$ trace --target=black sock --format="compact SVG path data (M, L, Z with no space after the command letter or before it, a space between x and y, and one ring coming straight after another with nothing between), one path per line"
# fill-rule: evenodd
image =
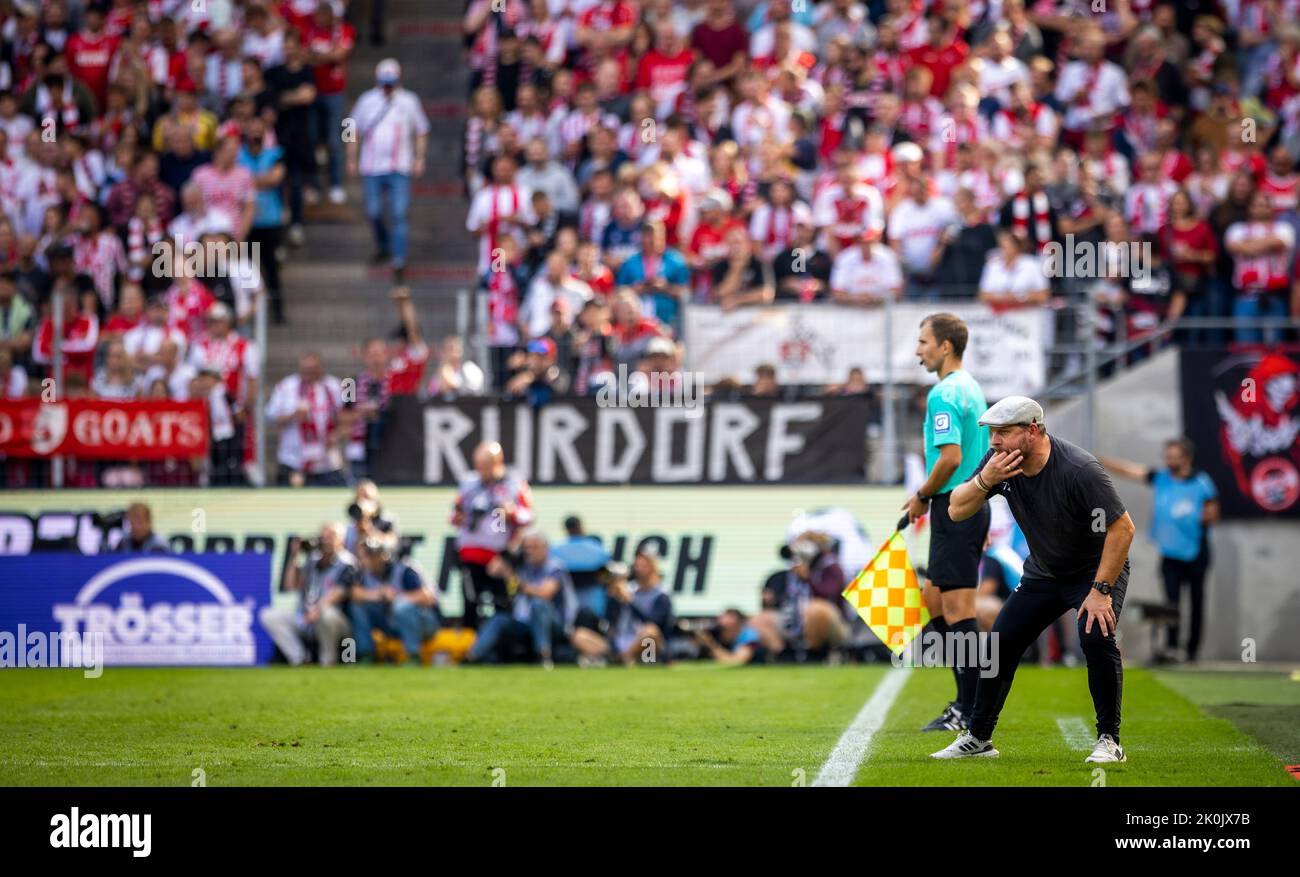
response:
M943 637L948 632L949 627L945 619L941 615L932 618L923 630L923 634L928 631ZM954 667L954 678L956 685L956 693L952 701L959 702L961 697L961 678ZM947 650L947 645L945 636L940 652L946 665L951 666Z
M974 618L968 618L949 625L948 629L953 635L954 647L950 656L952 660L958 688L958 706L962 714L968 721L973 713L976 689L979 676L978 627Z

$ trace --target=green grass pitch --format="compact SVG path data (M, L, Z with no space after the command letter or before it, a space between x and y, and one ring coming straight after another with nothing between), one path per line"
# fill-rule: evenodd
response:
M219 669L110 669L94 681L77 671L8 670L0 676L0 785L190 785L200 768L209 786L260 785L809 785L887 667L785 667L728 669L696 664L665 668L545 671L534 667L426 669L390 667ZM1284 674L1153 673L1132 668L1125 675L1123 740L1130 763L1108 766L1104 779L1109 786L1300 785L1283 768L1300 760L1300 684ZM913 670L857 772L858 785L1091 785L1098 779L1083 761L1094 721L1083 670L1022 668L994 739L1003 757L942 764L926 757L953 737L916 731L945 704L952 690L951 674L943 670Z

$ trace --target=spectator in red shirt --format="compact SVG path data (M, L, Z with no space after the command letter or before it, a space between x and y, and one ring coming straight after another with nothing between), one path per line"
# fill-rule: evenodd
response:
M80 310L78 296L68 289L62 293L63 327L61 347L65 363L64 370L65 376L79 375L88 383L94 372L94 360L99 338L99 321L93 309ZM52 368L54 353L54 322L51 314L47 314L38 326L31 356L36 363Z
M69 38L65 50L70 74L85 84L93 96L98 107L104 107L109 77L109 68L120 38L110 35L105 29L105 9L101 1L97 0L85 9L83 30Z
M125 333L141 325L144 319L144 294L138 283L128 283L123 285L118 297L118 307L110 316L103 326L103 336L106 341L121 340Z
M606 300L610 297L613 291L614 280L613 273L607 265L600 261L600 247L593 241L584 241L579 246L577 252L577 261L574 276L588 285L599 299Z
M420 391L424 370L429 358L429 350L420 333L409 288L404 286L395 290L390 294L398 309L401 326L394 334L394 341L390 347L388 369L386 377L388 395L415 395Z
M644 354L649 339L668 335L667 329L657 320L644 314L641 300L632 289L622 289L613 297L612 316L610 334L614 344L615 363L625 366L628 371L634 370L637 362Z
M958 30L944 16L934 15L929 18L929 43L906 53L910 65L927 68L933 76L930 92L931 96L942 99L947 93L953 70L963 64L970 53L969 46L959 37Z
M129 179L114 185L110 191L106 204L110 221L115 228L124 229L135 212L136 201L142 196L154 199L156 216L164 223L169 223L175 214L175 196L170 188L159 179L159 160L153 152L139 153Z
M730 200L724 193L716 191L705 196L698 205L699 222L693 234L686 254L688 263L695 273L694 289L697 299L707 299L711 295L715 267L728 259L729 248L726 242L727 234L735 228L745 227L729 213Z
M303 42L308 52L308 63L312 65L315 77L316 95L313 111L317 140L325 144L328 156L329 191L328 196L331 203L338 205L346 203L346 193L342 186L343 156L342 140L340 135L346 97L346 81L347 63L355 44L355 31L351 24L337 18L332 3L321 2L307 25L303 27Z
M599 0L583 12L578 19L575 36L577 44L584 51L578 67L589 75L594 72L598 59L611 56L621 61L626 58L626 49L632 39L638 17L637 5L621 0Z
M666 19L659 23L656 29L655 47L642 58L637 69L635 88L648 92L655 105L656 118L665 118L673 111L678 97L686 90L691 66L694 62L694 56L670 20Z
M697 25L692 32L690 41L691 47L699 57L711 63L714 69L706 79L706 84L727 83L744 68L749 48L749 38L743 27L738 23L730 0L708 0L705 19Z

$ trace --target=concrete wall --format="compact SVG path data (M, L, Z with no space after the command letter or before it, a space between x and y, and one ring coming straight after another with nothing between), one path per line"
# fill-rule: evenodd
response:
M1213 563L1207 583L1206 610L1201 657L1207 660L1241 661L1244 639L1254 639L1257 661L1300 660L1300 527L1293 521L1258 520L1221 523L1211 535ZM1159 465L1164 441L1182 432L1181 393L1177 350L1168 350L1099 386L1094 454L1124 457L1146 465ZM1115 483L1139 531L1131 551L1130 600L1163 600L1163 591L1158 574L1158 552L1147 535L1151 519L1151 492L1146 486L1119 479ZM1047 413L1047 425L1050 432L1083 444L1084 406L1081 398L1054 406ZM1142 660L1149 656L1149 637L1144 625L1136 625L1130 620L1125 626L1124 650L1129 659Z

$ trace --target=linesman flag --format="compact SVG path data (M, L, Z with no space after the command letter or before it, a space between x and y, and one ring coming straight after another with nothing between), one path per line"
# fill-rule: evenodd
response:
M905 517L900 526L882 546L874 557L848 585L842 594L881 641L897 655L921 632L930 619L915 572L909 560L906 544L901 532L906 521Z

